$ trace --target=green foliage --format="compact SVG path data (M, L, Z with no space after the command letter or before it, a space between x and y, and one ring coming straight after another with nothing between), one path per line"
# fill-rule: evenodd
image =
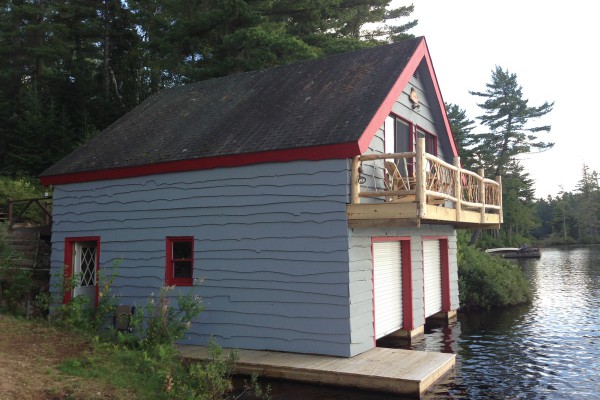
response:
M460 306L461 310L484 309L514 305L529 302L532 297L532 292L520 268L515 264L501 258L484 253L477 249L466 245L459 245L458 258L458 266Z
M223 399L226 395L232 391L231 380L233 371L238 360L237 352L233 351L229 352L225 358L222 350L213 339L208 345L209 361L205 363L195 363L190 365L188 373L185 380L173 384L175 397L182 398L200 400L212 400Z
M508 244L513 245L524 243L517 238L521 237L529 237L531 233L539 224L535 211L533 181L525 171L521 164L517 161L512 161L505 168L506 174L503 180L503 204L504 220L502 231L508 239Z
M20 268L17 261L23 256L13 248L7 239L7 227L5 223L0 223L0 309L4 308L14 314L25 314L24 303L30 299L33 289L32 270Z
M94 305L90 304L89 298L85 296L73 296L67 303L63 303L64 295L72 292L74 288L80 285L82 278L82 273L73 274L65 281L63 272L54 275L54 295L52 299L39 298L40 303L49 305L49 318L59 325L72 329L89 332L97 332L103 329L111 329L112 321L119 299L110 291L122 260L116 259L109 268L100 268L98 278L98 303Z
M59 367L60 371L69 375L98 380L119 388L125 388L132 392L132 398L158 399L169 398L163 390L163 386L166 374L165 369L178 365L182 368L175 354L171 353L168 358L165 354L162 358L152 358L140 350L122 345L101 341L96 337L93 341L93 351L79 357L64 361Z
M82 274L78 274L74 274L65 281L62 274L58 275L56 281L57 290L53 293L56 293L55 300L51 303L55 305L50 311L49 319L58 325L71 329L87 332L91 332L93 328L93 309L87 296L78 296L72 297L68 303L62 303L63 296L67 293L70 292L81 282Z
M51 213L51 203L43 199L47 193L50 197L51 193L42 188L36 180L24 176L12 179L4 176L0 176L0 211L4 212L8 212L9 204L9 200L14 200L12 204L12 213L13 223L24 223L43 224L46 219L46 215L42 209L43 206ZM38 204L25 201L30 199L41 199Z
M600 195L599 176L596 171L590 170L588 166L584 164L582 168L582 174L580 180L576 183L576 192L568 192L561 190L556 197L549 196L545 199L539 199L535 202L537 218L540 222L540 228L533 231L534 236L547 245L559 245L600 243Z
M193 319L199 315L203 309L200 297L189 294L185 294L179 293L177 297L177 306L171 306L171 295L176 286L162 286L157 297L153 293L149 301L146 305L139 307L132 319L132 324L137 332L143 337L142 344L144 348L152 347L157 345L172 344L182 339L185 333L191 325Z
M225 354L213 339L208 345L209 360L187 366L182 363L175 342L181 339L193 320L202 310L200 298L189 294L178 294L176 306L171 304L174 287L162 287L158 296L152 295L147 304L139 308L134 318L135 335L117 332L109 342L96 335L93 341L95 351L80 358L68 360L60 366L62 372L82 377L98 379L120 388L128 388L142 398L189 399L205 400L253 398L270 399L269 389L261 386L254 377L249 387L240 395L233 396L232 376L237 360L237 353L232 351ZM89 333L103 328L103 318L98 316L102 308L97 306L95 324L81 295L58 308L61 323L70 328L85 329ZM115 276L114 267L112 273L100 281L100 300L107 300L105 315L115 311L116 298L110 296L110 288ZM75 277L63 287L69 290L80 281Z
M474 144L473 137L470 132L475 128L475 122L467 117L465 110L461 109L458 105L447 103L445 105L451 129L457 148L458 154L460 155L463 168L474 171L477 165L474 152L472 148Z

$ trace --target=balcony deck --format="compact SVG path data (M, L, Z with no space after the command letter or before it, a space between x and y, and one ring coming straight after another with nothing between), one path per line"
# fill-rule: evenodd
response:
M424 153L425 143L421 138L417 143L416 152L361 155L354 158L352 163L351 186L351 203L347 205L347 216L350 227L403 226L419 226L423 224L450 224L458 228L473 228L496 229L502 222L502 185L499 177L495 181L484 177L484 171L480 170L476 173L461 168L459 158L455 158L452 165L430 154Z

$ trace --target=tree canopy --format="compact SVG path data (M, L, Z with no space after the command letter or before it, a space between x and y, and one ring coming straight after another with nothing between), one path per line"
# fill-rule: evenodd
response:
M92 2L84 0L5 0L0 3L0 167L3 175L36 175L155 92L164 88L240 72L259 69L375 45L412 36L407 32L418 22L409 18L414 6L390 7L389 0L106 0Z

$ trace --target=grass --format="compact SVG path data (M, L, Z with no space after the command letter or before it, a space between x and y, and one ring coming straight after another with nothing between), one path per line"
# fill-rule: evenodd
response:
M270 399L269 389L262 387L254 378L251 384L236 388L232 385L231 376L235 362L235 353L230 353L228 358L216 344L209 348L213 355L213 360L205 364L192 364L188 366L183 364L175 347L171 344L155 344L146 348L126 334L101 338L73 329L60 328L43 320L32 321L13 316L0 314L0 377L0 399L24 398L61 400L74 399L106 399L125 400L148 399L196 399L200 400L249 399Z
M81 357L86 357L93 352L93 344L91 339L77 332L67 331L55 327L44 321L31 321L12 316L0 315L0 357L1 361L0 366L0 399L24 398L61 400L66 399L130 399L143 398L134 393L129 388L119 387L100 377L83 377L64 372L62 368L63 363L69 363L69 360Z

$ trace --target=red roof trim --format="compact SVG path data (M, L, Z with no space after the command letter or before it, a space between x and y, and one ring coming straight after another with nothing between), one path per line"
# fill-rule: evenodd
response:
M139 166L90 171L68 174L41 177L40 182L45 186L50 185L65 184L112 179L118 179L158 174L210 169L221 167L232 167L269 162L286 162L300 160L319 161L317 160L351 158L359 154L359 148L355 142L346 143L282 150L196 159L178 161Z
M444 127L448 135L454 157L458 155L445 108L431 59L425 39L423 38L421 42L411 57L401 74L365 130L359 140L359 145L361 154L365 152L379 128L383 125L385 119L391 112L394 102L398 99L422 60L425 59L433 84L444 124Z

